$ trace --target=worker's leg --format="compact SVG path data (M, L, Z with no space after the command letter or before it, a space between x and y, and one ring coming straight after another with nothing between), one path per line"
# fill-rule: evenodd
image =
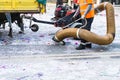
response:
M91 48L92 46L93 45L89 42L83 39L81 39L81 41L80 45L75 49L80 50L87 48ZM87 21L87 25L82 29L85 29L89 31L91 30L91 25L93 21L93 18L88 18L90 19L86 19Z

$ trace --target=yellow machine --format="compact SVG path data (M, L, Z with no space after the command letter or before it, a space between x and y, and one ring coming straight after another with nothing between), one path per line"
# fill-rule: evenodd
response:
M25 12L29 13L32 12L36 13L39 12L44 13L45 11L45 5L39 2L37 1L39 0L0 0L0 12L14 12L27 13Z
M5 27L5 23L8 22L9 22L9 28L10 26L9 31L9 32L8 36L12 37L12 23L16 21L17 21L17 25L19 26L21 30L20 33L23 33L24 31L23 23L22 18L20 15L21 13L24 14L28 13L32 13L30 19L30 26L29 26L31 30L35 32L36 31L37 31L39 27L37 26L39 25L33 24L35 25L31 25L32 19L32 14L35 13L44 13L46 10L46 0L0 0L0 27L2 24L4 29Z

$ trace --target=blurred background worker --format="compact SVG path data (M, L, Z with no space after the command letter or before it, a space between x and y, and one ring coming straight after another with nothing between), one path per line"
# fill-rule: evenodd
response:
M57 0L56 3L56 7L59 5L63 5L63 0Z
M81 18L85 19L84 18L87 20L87 25L84 27L82 28L90 31L91 29L91 25L93 21L94 17L94 5L93 0L78 0L77 3L78 3L80 7L80 10ZM83 39L81 39L81 41L80 45L75 49L80 50L87 48L91 48L92 46L93 45L89 42Z

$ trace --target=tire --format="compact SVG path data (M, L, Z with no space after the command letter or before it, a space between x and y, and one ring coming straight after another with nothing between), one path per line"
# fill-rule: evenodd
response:
M39 26L37 24L33 24L30 28L33 32L37 32L39 30Z

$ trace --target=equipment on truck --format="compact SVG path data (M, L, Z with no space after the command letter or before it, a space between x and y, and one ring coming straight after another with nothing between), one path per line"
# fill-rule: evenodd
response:
M30 13L28 14L33 13L31 14L36 13L44 13L46 10L46 0L0 0L0 25L3 25L3 28L5 28L5 23L8 22L9 22L9 28L10 26L9 34L8 34L11 38L12 36L12 23L16 21L17 19L17 24L21 29L22 33L24 30L22 18L20 15L21 14L26 14ZM31 20L30 22L30 26L31 26L30 28L34 31L32 27L34 26L34 27L38 28L38 26L34 25L36 24L31 25Z

